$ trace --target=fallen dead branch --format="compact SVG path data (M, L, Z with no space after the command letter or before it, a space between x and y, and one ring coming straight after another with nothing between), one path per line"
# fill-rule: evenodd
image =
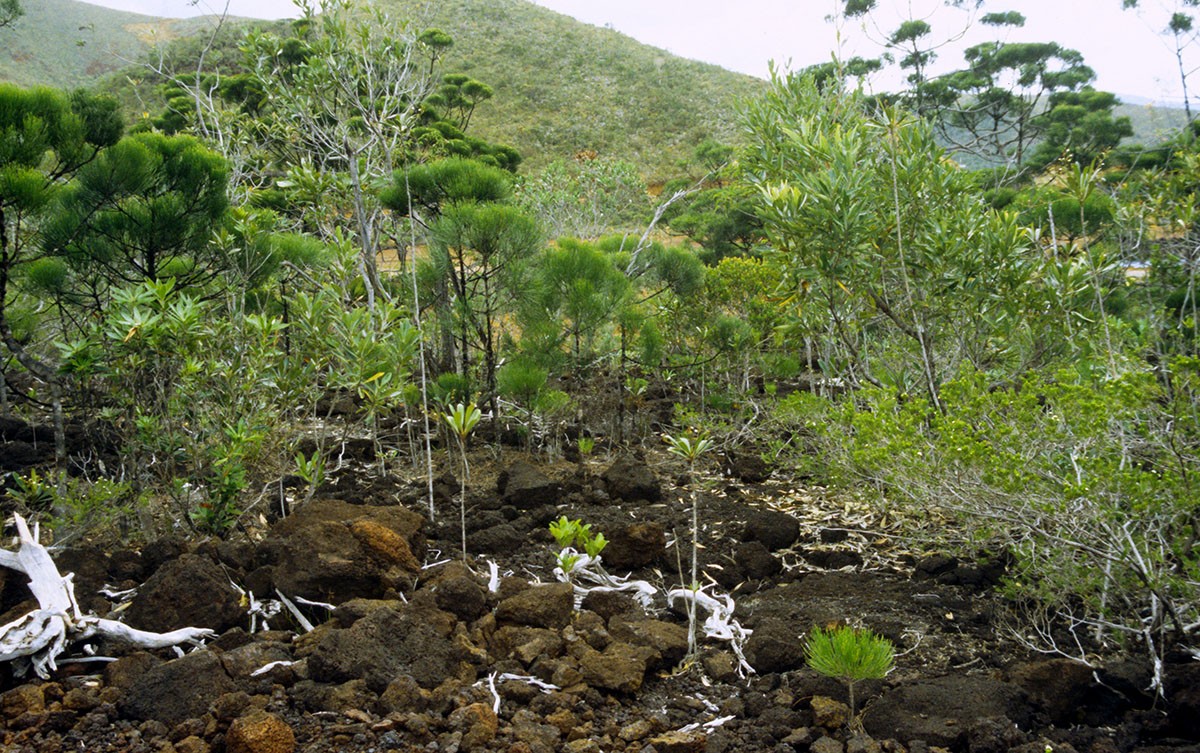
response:
M74 596L73 574L61 575L47 549L38 542L39 531L36 524L32 532L22 515L14 515L19 549L14 552L0 549L0 566L23 573L29 578L29 587L40 608L0 627L0 662L13 662L14 675L24 677L31 667L38 677L47 679L57 667L56 660L71 644L101 637L145 648L166 648L186 643L197 645L216 634L211 629L188 627L164 633L141 631L116 621L82 613Z

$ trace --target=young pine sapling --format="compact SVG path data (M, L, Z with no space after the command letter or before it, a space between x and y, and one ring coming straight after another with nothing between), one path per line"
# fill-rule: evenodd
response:
M842 680L847 684L850 710L851 724L855 724L855 703L854 686L856 682L868 679L882 679L892 670L894 661L894 648L892 642L868 630L842 626L829 629L814 628L809 634L804 649L805 658L809 666L820 674Z

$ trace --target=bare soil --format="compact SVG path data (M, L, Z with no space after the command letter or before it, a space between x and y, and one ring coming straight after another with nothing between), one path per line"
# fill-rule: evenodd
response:
M281 533L278 504L251 511L228 542L164 539L135 551L82 547L61 554L62 569L75 569L81 602L95 611L117 608L95 593L103 584L144 585L170 563L185 574L213 566L257 599L272 599L278 582L303 582L304 572L280 573L284 545L294 544L288 569L306 569L294 546L311 547L315 578L343 545L340 564L363 577L356 594L290 594L339 604L337 611L301 607L317 628L308 634L284 614L271 619L271 631L250 633L248 618L201 651L220 660L140 653L107 665L65 662L48 682L0 675L0 751L281 752L298 751L656 751L866 753L933 750L1110 753L1200 750L1200 664L1182 654L1167 665L1167 697L1149 692L1150 671L1133 657L1095 656L1093 667L1034 652L1021 639L1020 612L995 589L1007 562L995 553L963 561L908 544L913 529L934 541L940 520L901 520L849 497L724 458L693 480L680 460L653 448L642 456L600 456L550 462L513 451L474 451L466 511L469 561L461 563L457 463L443 460L430 523L424 483L396 470L383 479L366 463L341 470L309 504L346 504L365 517ZM603 556L611 573L646 580L659 591L654 607L644 612L622 597L591 597L560 620L549 523L563 515L586 522L613 542ZM706 640L696 661L680 661L678 638L686 616L666 608L663 593L682 584L691 552L692 490L700 501L702 581L710 594L732 596L739 623L753 631L744 650L755 672L740 678L729 645ZM856 685L857 718L848 717L846 686L805 668L802 645L809 628L839 624L870 628L896 645L896 668L885 678ZM0 624L28 611L28 595L16 574L0 572ZM227 611L215 585L178 608L192 620ZM247 671L272 659L288 663L254 677ZM487 590L491 563L502 577L496 591ZM553 689L499 676L504 673L535 678ZM118 646L97 646L103 652L122 656ZM129 610L153 590L146 584Z

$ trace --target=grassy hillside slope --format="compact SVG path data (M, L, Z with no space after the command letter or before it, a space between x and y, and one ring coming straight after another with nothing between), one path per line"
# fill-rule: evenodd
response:
M1187 123L1185 111L1181 108L1155 106L1144 104L1121 104L1115 110L1116 115L1130 117L1134 133L1131 141L1150 146L1160 143L1176 134Z
M635 162L651 182L678 175L678 165L704 137L736 142L738 105L764 88L764 82L708 64L682 59L609 29L593 27L523 0L374 0L395 21L410 21L418 28L441 28L455 39L441 72L463 72L493 87L496 97L480 106L471 122L474 134L514 146L524 155L528 170L587 150ZM106 9L71 0L38 0L25 3L27 13L14 28L0 30L0 81L73 87L98 83L119 88L125 102L138 102L119 71L127 61L149 54L153 47L211 27L211 19L166 20ZM1119 113L1132 115L1136 141L1153 145L1182 123L1182 111L1123 104Z
M735 138L738 103L766 86L760 80L707 64L683 59L614 31L582 24L571 18L520 0L379 0L394 18L413 18L419 26L442 28L456 40L443 69L464 72L494 87L495 99L479 109L471 126L482 136L515 145L532 166L587 150L636 162L653 178L674 174L674 164L707 136L729 141Z
M193 32L199 26L196 20L162 19L103 8L72 0L35 0L22 3L26 13L11 27L0 31L0 80L27 86L40 84L68 88L93 85L101 78L126 66L128 61L137 59L154 46Z
M587 150L636 162L650 180L674 176L677 164L705 137L734 138L737 102L758 92L764 82L711 65L681 59L610 30L594 27L521 0L375 0L394 21L410 20L419 29L439 27L455 39L441 72L464 72L494 88L495 97L479 108L471 125L474 134L517 147L531 168ZM104 9L71 0L40 0L26 4L28 12L17 27L0 33L0 79L28 85L37 83L68 87L93 84L152 47L212 23L205 20L169 21ZM123 86L119 76L107 79L111 86Z

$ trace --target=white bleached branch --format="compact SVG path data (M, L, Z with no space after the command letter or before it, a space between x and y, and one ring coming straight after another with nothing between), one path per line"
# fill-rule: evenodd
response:
M38 542L38 528L31 530L22 515L14 515L14 521L18 534L19 549L15 552L0 550L0 565L24 574L29 578L29 589L39 603L39 608L7 624L0 627L0 661L13 663L15 676L22 677L32 668L37 677L47 679L57 667L56 660L70 644L99 636L147 648L164 648L186 643L197 645L216 634L209 629L188 627L165 633L156 633L134 629L120 622L82 613L75 598L72 574L61 575L47 549Z

